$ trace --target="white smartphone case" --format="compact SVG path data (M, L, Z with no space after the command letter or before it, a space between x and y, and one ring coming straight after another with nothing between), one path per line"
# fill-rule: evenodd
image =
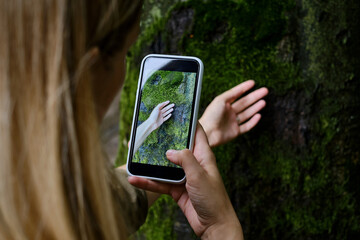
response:
M193 110L194 112L191 126L189 150L193 151L195 133L197 124L199 105L201 92L202 80L204 68L202 61L199 58L190 56L165 55L163 54L150 54L145 56L141 64L141 70L139 75L137 93L136 97L135 106L139 106L138 105L139 95L141 91L141 81L143 72L142 69L143 69L145 60L150 57L168 58L177 59L189 59L197 61L199 64L199 74L197 84L194 108ZM167 179L152 177L147 176L133 175L129 170L129 161L131 161L130 151L129 149L127 159L127 171L128 175L133 176L141 177L153 180L178 184L185 183L186 177L178 181ZM137 110L136 107L134 109L132 125L130 140L130 146L132 146L131 140L133 139L133 132L135 126L136 114Z

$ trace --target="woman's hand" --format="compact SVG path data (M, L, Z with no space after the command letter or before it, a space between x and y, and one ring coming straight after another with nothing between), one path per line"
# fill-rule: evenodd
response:
M260 120L261 116L258 112L265 107L266 103L263 99L268 93L268 89L264 87L256 90L239 99L238 98L251 89L255 84L254 80L249 80L238 85L216 97L209 105L202 116L199 120L205 131L211 147L217 146L226 143L240 135L245 133L252 129Z
M150 123L154 126L154 130L161 126L164 122L168 120L172 115L171 113L173 112L175 104L173 104L167 105L171 102L170 101L166 101L157 105L152 111L148 119Z
M167 151L166 156L172 162L183 167L186 175L186 183L181 185L162 183L143 178L133 177L128 178L129 182L135 186L147 190L171 195L177 203L184 213L194 231L197 235L205 238L208 237L216 239L227 237L231 237L235 239L243 239L241 226L227 194L220 175L216 165L216 159L209 146L206 135L201 126L198 123L195 139L194 154L189 150L180 150L182 151L171 150Z
M173 104L167 105L171 102L170 101L166 101L157 105L152 111L150 115L147 120L146 120L141 124L137 127L137 131L135 140L134 149L134 154L140 147L146 139L151 133L152 132L158 128L173 115L170 113L173 112L175 104Z

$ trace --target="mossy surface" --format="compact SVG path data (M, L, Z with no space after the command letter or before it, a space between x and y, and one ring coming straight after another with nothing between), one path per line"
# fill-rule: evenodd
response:
M219 167L232 202L244 229L245 238L252 239L356 239L360 237L360 168L359 153L360 89L360 27L360 1L326 0L322 1L300 0L268 1L264 0L212 1L193 0L184 3L176 4L163 19L154 22L141 37L131 52L128 63L128 73L121 100L120 138L125 140L119 151L119 159L125 159L128 138L140 59L149 52L172 53L197 56L203 61L205 66L201 104L202 112L215 96L235 85L248 79L256 79L257 87L266 86L270 89L266 108L262 112L262 119L256 128L226 145L214 149ZM192 22L177 43L177 52L170 52L169 43L173 37L168 30L177 16L193 16ZM158 222L165 220L159 215L150 217L140 232L150 239L156 239L155 235L145 235L152 229L159 229ZM175 227L178 221L171 214L172 228L164 230L170 238L182 237L184 232ZM179 209L169 200L165 205L177 213ZM191 11L195 14L182 14Z
M159 70L152 74L146 81L143 87L138 120L138 127L149 118L154 108L159 104L166 101L170 101L170 104L175 104L174 109L170 118L148 136L134 156L133 162L156 165L178 167L167 159L165 155L166 151L170 149L183 149L187 148L187 143L189 131L191 113L196 73L169 71Z
M149 210L146 222L139 230L139 231L132 236L132 239L173 239L175 237L173 227L174 223L176 214L176 208L171 197L170 196L162 195L156 202Z

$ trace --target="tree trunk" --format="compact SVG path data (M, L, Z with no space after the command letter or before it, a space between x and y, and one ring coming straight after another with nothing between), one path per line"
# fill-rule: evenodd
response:
M304 0L270 1L266 0L220 1L202 1L194 0L183 3L176 3L165 18L152 22L143 32L129 59L128 74L121 102L120 134L125 143L128 139L140 58L149 53L164 53L190 55L196 56L203 60L205 68L201 105L202 112L215 96L242 81L253 78L257 83L257 87L268 86L270 93L266 100L267 106L262 112L262 119L256 128L226 145L214 149L225 184L243 227L246 239L351 239L360 237L360 190L359 134L360 108L360 24L360 1L326 0L322 1ZM162 198L150 213L147 223L137 235L152 239L167 237L186 239L193 234L184 217L168 198ZM119 159L125 159L126 145L121 144Z

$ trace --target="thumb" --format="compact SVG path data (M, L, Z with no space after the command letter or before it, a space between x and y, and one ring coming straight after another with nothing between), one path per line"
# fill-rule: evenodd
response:
M177 165L181 166L185 172L186 178L189 180L195 178L204 171L195 157L189 149L186 149L182 150L168 150L166 153L167 158L172 162Z

